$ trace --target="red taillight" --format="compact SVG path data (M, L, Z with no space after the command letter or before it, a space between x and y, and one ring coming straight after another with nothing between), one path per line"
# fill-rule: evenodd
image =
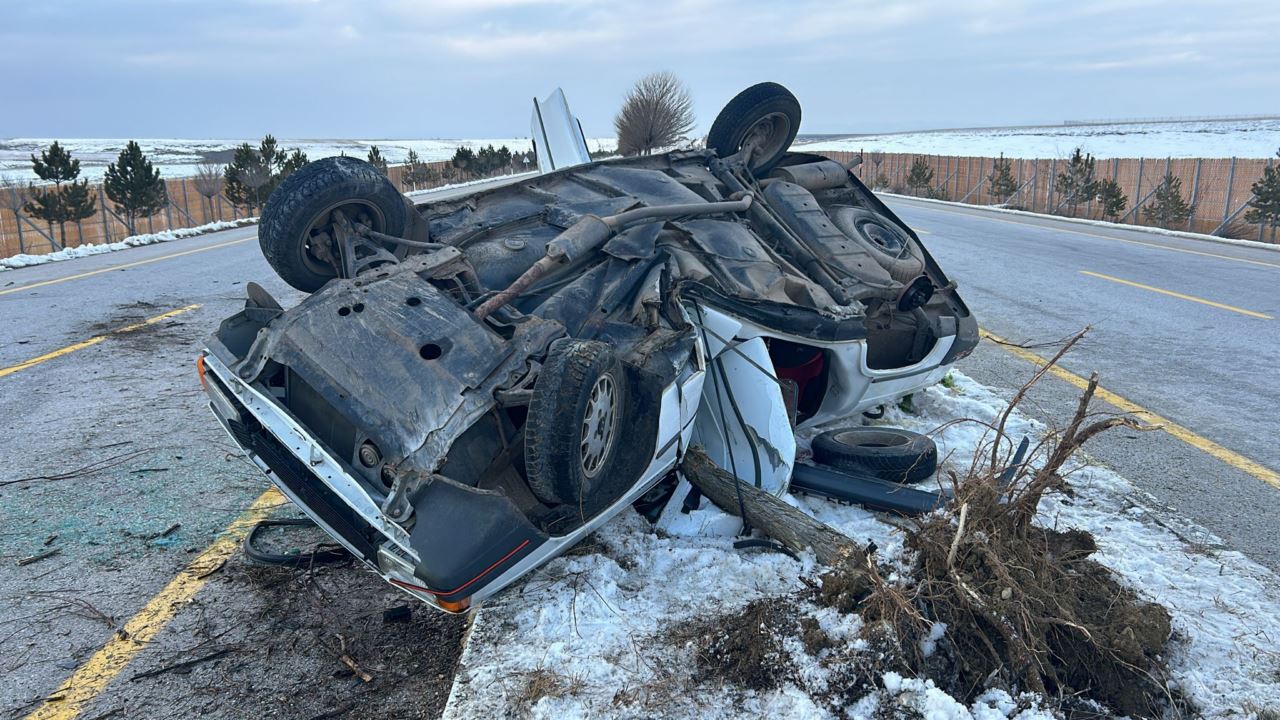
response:
M196 367L199 380L203 388L207 390L208 386L205 374L206 374L205 358L204 355L200 355L197 360Z

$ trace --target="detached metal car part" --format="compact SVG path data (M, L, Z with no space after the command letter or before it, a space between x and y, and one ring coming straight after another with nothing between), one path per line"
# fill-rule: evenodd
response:
M485 599L561 552L632 503L652 518L678 511L689 486L673 472L684 450L695 443L740 478L777 494L786 493L796 454L794 430L852 416L935 382L977 343L976 321L914 233L842 166L821 156L787 152L800 124L800 105L786 89L768 82L748 89L729 102L712 127L706 150L579 164L467 194L412 204L372 167L351 157L319 160L292 174L270 197L259 229L264 255L289 284L313 294L288 311L255 285L243 311L224 321L200 358L212 409L232 437L288 497L351 552L392 583L436 607L456 612Z

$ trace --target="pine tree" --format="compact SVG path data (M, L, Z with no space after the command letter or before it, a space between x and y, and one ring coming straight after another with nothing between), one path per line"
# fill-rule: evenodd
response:
M31 156L33 170L38 177L53 184L52 186L34 187L31 191L32 196L23 209L34 217L59 225L61 247L66 247L66 223L80 221L93 215L96 211L96 198L90 193L87 180L76 181L79 175L80 163L75 159L55 141L49 148L41 152L41 157Z
M473 170L476 164L476 153L468 147L464 146L457 148L451 162L452 167L456 168L460 173L464 177Z
M124 217L130 235L136 234L136 219L156 215L168 204L167 189L159 170L155 169L136 142L130 141L120 153L116 162L109 165L106 170L103 183L106 196L115 204L117 212Z
M380 152L379 148L374 144L368 152L367 161L381 172L383 175L387 175L389 171L388 164L385 158Z
M1097 199L1099 203L1103 218L1115 221L1126 208L1128 199L1117 181L1110 179L1106 179L1097 183Z
M1002 152L999 159L994 162L993 170L988 177L988 187L990 196L1002 203L1006 203L1018 189L1017 184L1011 169L1011 162L1003 157Z
M913 160L906 182L909 187L918 192L925 190L931 189L934 173L924 158L916 156Z
M435 174L431 166L421 161L416 151L410 149L408 154L404 168L403 178L404 182L410 184L415 190L420 185L428 183L433 179Z
M1265 167L1262 177L1251 186L1253 196L1249 203L1251 209L1245 213L1245 220L1250 223L1256 224L1271 228L1271 236L1273 243L1276 238L1277 228L1280 228L1280 166L1273 163ZM1280 151L1277 151L1277 157L1280 157Z
M1075 216L1078 205L1096 196L1098 192L1098 185L1095 174L1096 162L1092 155L1083 153L1081 148L1076 148L1072 156L1068 159L1064 171L1058 174L1056 188L1061 198L1057 207L1068 206L1070 216Z
M279 148L276 139L268 133L256 149L248 143L243 143L235 149L232 160L224 172L224 195L234 206L245 208L250 212L263 206L272 192L284 178L308 162L306 155L299 150L294 150L291 154Z
M1151 203L1143 208L1143 213L1147 220L1160 227L1169 228L1184 225L1192 213L1193 209L1183 198L1181 194L1181 179L1175 176L1170 172L1166 172L1161 182L1156 188Z

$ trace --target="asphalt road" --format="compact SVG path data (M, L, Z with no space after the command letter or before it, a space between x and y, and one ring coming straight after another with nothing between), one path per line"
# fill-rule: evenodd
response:
M1088 326L1092 329L1061 364L1082 377L1098 371L1103 387L1274 471L1280 470L1280 384L1275 379L1280 360L1280 252L947 205L889 197L889 205L914 228L951 278L986 330L1009 341L1032 345L1057 342ZM1230 546L1279 571L1280 524L1276 520L1280 490L1255 476L1164 433L1119 433L1102 437L1088 448L1092 456L1120 472L1172 511L1205 526ZM1030 365L987 341L959 368L984 383L1011 392L1029 377ZM1078 391L1061 380L1049 379L1032 398L1046 421L1064 419ZM1035 352L1048 357L1057 349L1049 345Z
M0 641L0 717L23 718L112 637L263 491L265 479L242 459L208 416L192 365L201 339L242 303L244 282L256 280L289 306L301 297L282 284L262 259L251 227L121 252L0 273L0 369L73 347L46 361L0 376L0 424L5 435L0 470ZM1095 329L1064 365L1082 376L1096 369L1110 389L1274 470L1280 463L1274 440L1280 336L1280 308L1275 290L1280 254L1177 239L891 200L956 280L985 328L1012 341L1053 342L1089 324ZM176 619L86 706L82 717L286 717L431 716L440 710L456 658L462 625L419 607L408 625L383 624L381 611L405 602L377 578L348 566L308 570L250 567L237 555L212 572L208 585L177 612ZM1221 537L1191 537L1192 541L1235 548L1278 570L1273 550L1280 538L1272 517L1279 491L1250 474L1163 433L1120 433L1100 438L1090 452L1154 496L1134 499L1169 518L1190 517ZM1031 374L1031 364L986 341L960 368L984 383L1011 391ZM1074 402L1076 388L1052 378L1036 389L1029 408L1049 419L1062 418ZM1217 303L1211 305L1117 282L1098 274ZM134 679L136 674L194 660L192 667ZM57 554L19 567L17 561L54 550ZM123 333L113 332L165 314L165 318ZM361 681L344 655L373 678Z

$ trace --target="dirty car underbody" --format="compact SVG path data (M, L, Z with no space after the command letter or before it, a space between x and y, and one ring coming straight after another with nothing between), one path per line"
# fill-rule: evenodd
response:
M574 166L457 199L419 204L410 239L362 252L382 239L376 231L341 229L347 271L286 312L260 290L211 337L202 361L215 415L279 488L348 549L394 584L437 607L456 612L487 597L568 547L633 503L652 516L677 510L686 486L672 473L684 449L696 443L745 481L782 493L795 460L794 429L849 417L931 383L976 344L976 324L950 283L911 231L843 166L819 156L787 152L766 172L707 149Z

